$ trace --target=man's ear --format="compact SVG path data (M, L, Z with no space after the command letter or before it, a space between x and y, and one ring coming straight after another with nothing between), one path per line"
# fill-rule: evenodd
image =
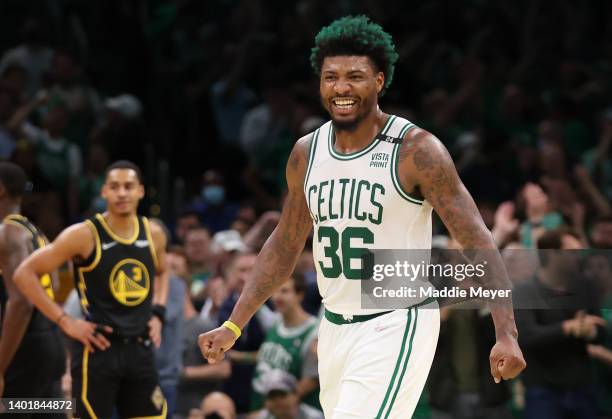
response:
M376 76L376 85L377 93L379 96L384 87L385 81L385 77L383 72L378 72Z

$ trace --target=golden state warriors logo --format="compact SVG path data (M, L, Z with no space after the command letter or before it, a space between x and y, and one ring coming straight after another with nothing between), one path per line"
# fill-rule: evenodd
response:
M148 271L143 263L135 259L122 259L113 269L110 276L110 290L117 301L126 306L135 306L141 303L147 298L150 288L150 279Z

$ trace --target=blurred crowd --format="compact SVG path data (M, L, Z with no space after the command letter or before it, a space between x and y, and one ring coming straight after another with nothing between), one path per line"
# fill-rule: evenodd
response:
M583 417L612 417L611 271L609 255L595 253L580 263L571 282L554 269L563 259L526 260L524 249L610 249L612 245L612 25L612 4L604 0L547 2L538 0L445 2L363 1L155 0L80 2L69 0L30 2L6 0L0 4L0 157L17 162L27 171L33 184L23 211L52 239L67 225L106 208L99 194L105 167L117 158L133 160L145 171L147 197L140 212L159 218L169 226L172 277L167 326L158 361L165 393L177 417L231 418L256 410L259 418L321 418L317 399L316 324L320 306L310 242L306 247L293 277L253 319L224 363L208 366L197 349L197 334L215 327L230 314L260 248L277 223L285 186L284 165L295 140L317 128L325 119L308 59L314 36L323 25L344 14L366 13L392 34L400 56L393 84L381 101L383 111L403 116L435 134L450 150L460 174L492 232L519 292L558 292L570 290L576 277L584 281L578 287L595 289L585 297L585 310L550 309L549 316L523 309L517 316L521 344L529 366L522 379L496 386L489 377L487 352L495 338L489 315L481 310L444 309L440 342L428 384L415 416L436 418L541 417L550 406ZM440 221L434 227L436 247L454 248ZM66 305L75 304L65 286Z

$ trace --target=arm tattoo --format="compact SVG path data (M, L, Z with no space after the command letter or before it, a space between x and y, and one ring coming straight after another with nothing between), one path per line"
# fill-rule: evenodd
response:
M413 174L418 181L419 189L434 208L446 226L453 238L459 242L463 248L492 248L494 244L480 217L479 212L473 200L458 177L449 153L443 145L428 135L420 135L401 145L399 160L401 165L403 161L414 170Z
M295 147L287 164L287 176L289 191L283 209L280 222L266 242L261 251L254 266L252 275L247 282L232 315L237 315L236 320L246 322L271 295L292 273L305 243L306 238L312 227L312 223L303 191L303 183L308 152L309 141L300 141Z

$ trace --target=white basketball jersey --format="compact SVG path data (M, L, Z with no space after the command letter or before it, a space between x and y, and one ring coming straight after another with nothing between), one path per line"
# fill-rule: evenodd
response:
M363 150L349 154L341 154L335 150L335 135L331 121L322 126L312 134L309 160L304 185L304 191L313 222L313 255L317 271L318 285L325 307L332 312L344 315L367 314L383 311L361 308L361 261L362 249L430 249L432 233L431 206L428 202L415 199L403 190L397 175L397 161L401 144L376 138ZM403 138L406 132L416 126L401 117L390 116L381 133L391 137Z

